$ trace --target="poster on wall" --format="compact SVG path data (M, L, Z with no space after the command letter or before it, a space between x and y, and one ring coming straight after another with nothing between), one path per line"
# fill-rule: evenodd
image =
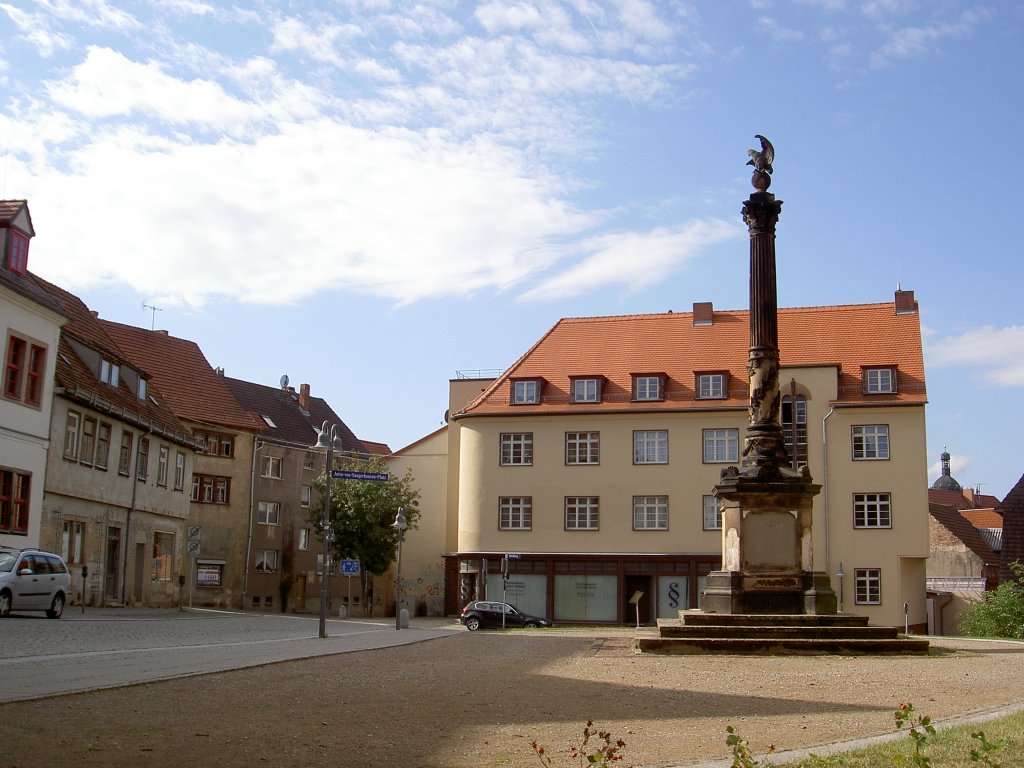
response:
M617 620L617 576L607 575L577 574L579 575L559 575L555 577L555 619L571 621L608 621L613 622Z
M660 576L658 580L658 596L657 605L659 618L677 618L679 610L685 610L689 608L689 595L688 576L672 575L670 576Z

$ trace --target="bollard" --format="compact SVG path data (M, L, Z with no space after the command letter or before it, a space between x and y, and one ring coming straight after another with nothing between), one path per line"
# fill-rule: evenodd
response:
M85 611L86 589L86 583L88 572L88 568L87 564L82 564L82 578L81 601L81 612L83 615Z

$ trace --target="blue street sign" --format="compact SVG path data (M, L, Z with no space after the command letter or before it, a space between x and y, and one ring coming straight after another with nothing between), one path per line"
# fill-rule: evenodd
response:
M339 573L346 575L358 575L360 572L360 565L358 559L342 559L339 564Z
M389 474L385 472L365 472L345 470L331 470L330 474L332 479L338 479L355 480L377 482L387 482L389 479Z

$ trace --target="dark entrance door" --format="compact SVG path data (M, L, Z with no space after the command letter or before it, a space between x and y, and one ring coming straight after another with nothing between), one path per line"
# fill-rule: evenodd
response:
M625 575L625 582L623 615L623 623L630 625L636 625L638 614L637 610L639 607L639 621L641 625L653 623L653 616L654 592L652 588L652 577L645 575ZM643 593L636 604L630 602L637 592Z
M121 566L120 547L121 529L113 526L107 528L107 542L105 562L105 598L116 603L120 598L120 570Z

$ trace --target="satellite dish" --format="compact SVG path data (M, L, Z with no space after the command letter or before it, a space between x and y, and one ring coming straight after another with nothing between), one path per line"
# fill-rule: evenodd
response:
M283 389L287 388L289 382L289 378L287 374L283 374L280 379L280 387Z

